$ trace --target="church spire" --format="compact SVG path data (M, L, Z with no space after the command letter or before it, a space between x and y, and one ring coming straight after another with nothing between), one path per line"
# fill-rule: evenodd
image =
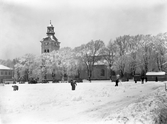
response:
M50 19L50 23L48 27L47 28L47 35L54 35L55 34L53 24L52 26L51 21Z
M50 23L48 27L53 27L52 22L51 24L51 20L50 19Z

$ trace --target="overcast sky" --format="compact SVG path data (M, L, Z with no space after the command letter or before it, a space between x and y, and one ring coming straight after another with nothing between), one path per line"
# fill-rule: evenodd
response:
M0 0L0 59L11 59L22 56L27 53L31 53L36 55L40 55L41 51L41 42L42 38L46 36L46 29L49 24L50 20L55 28L55 35L61 43L60 46L63 47L69 47L73 48L82 44L84 44L92 40L96 40L101 39L107 44L110 39L114 39L119 36L125 35L150 34L155 35L159 33L167 32L167 2L164 0Z

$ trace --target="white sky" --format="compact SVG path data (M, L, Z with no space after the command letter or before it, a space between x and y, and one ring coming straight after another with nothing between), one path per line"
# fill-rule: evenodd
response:
M96 40L101 39L107 44L110 39L115 39L116 37L129 34L129 35L144 34L151 34L155 35L159 33L167 32L167 2L164 0L0 0L0 59L11 59L22 56L27 53L32 53L38 56L41 52L41 47L40 40L46 36L46 28L50 20L52 20L52 23L55 28L55 35L61 43L61 47L65 47L68 46L73 48L82 44L84 44L92 40Z

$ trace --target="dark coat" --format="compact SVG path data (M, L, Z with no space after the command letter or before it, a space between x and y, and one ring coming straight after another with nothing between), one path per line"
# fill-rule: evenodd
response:
M77 84L75 80L71 80L73 81L70 81L72 87L72 91L73 89L74 91Z

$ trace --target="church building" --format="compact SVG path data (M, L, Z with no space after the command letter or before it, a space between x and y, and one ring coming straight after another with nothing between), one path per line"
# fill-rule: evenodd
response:
M60 48L60 43L56 37L55 36L54 28L50 20L50 23L48 27L47 28L47 36L40 41L41 43L41 54L44 53L49 53L55 50L59 50ZM94 69L92 73L92 79L94 80L98 80L96 79L102 80L109 79L110 75L110 71L107 67L106 65L102 64L96 63L94 67ZM84 79L88 79L88 75L86 69L82 69L84 70L81 70L79 78ZM46 75L41 77L42 80L48 80L46 81L53 80L52 74L44 74ZM61 79L60 75L56 75L55 79L60 80L61 80Z
M58 40L55 36L54 28L52 24L51 25L51 20L50 23L48 27L47 28L47 34L46 32L47 36L46 37L42 39L43 40L39 42L41 42L41 53L47 53L51 52L55 50L59 50L60 46L60 42L58 42Z

